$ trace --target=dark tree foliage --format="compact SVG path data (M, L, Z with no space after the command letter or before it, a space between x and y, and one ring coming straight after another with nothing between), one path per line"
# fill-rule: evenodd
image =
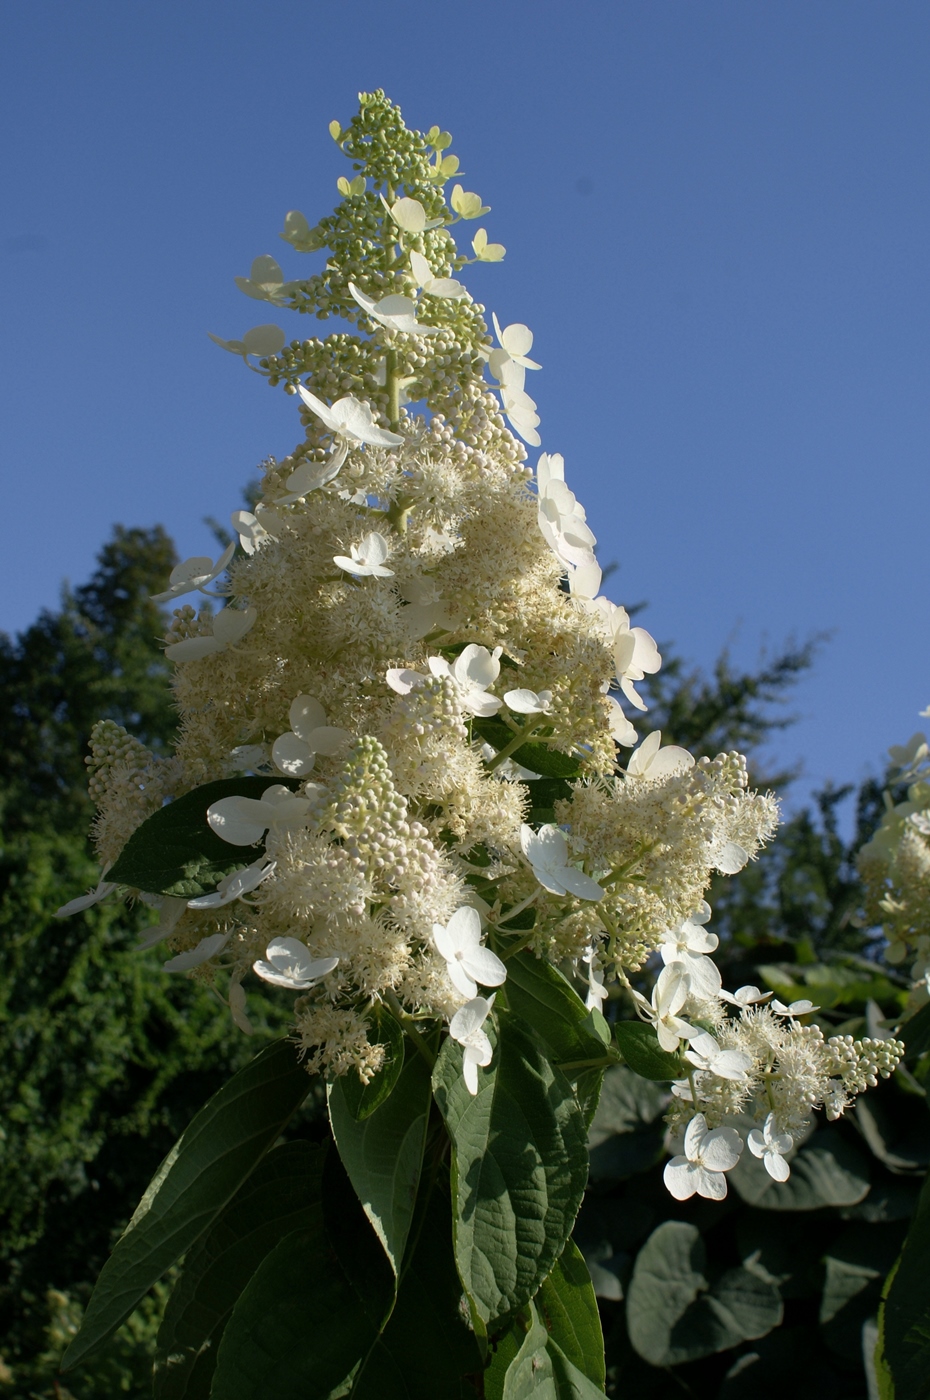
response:
M137 952L138 933L152 922L151 910L103 904L62 922L51 917L58 906L96 884L99 872L86 839L91 812L83 760L91 727L98 718L111 717L156 750L168 744L175 726L166 665L156 644L165 620L148 595L162 586L176 556L165 531L116 528L89 583L65 592L59 612L46 612L18 639L0 638L0 814L0 1201L0 1356L13 1375L11 1396L43 1393L34 1359L48 1349L49 1289L67 1296L50 1310L68 1317L69 1299L84 1300L112 1244L159 1163L200 1106L252 1055L267 1035L262 1006L273 1016L273 1003L255 1002L258 1035L249 1040L232 1027L227 1011L193 982L164 975L157 951ZM110 1359L98 1375L73 1391L80 1397L121 1391L129 1373Z

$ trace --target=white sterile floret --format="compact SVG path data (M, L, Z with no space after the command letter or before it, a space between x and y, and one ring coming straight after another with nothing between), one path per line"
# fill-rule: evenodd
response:
M538 447L542 442L537 430L540 422L535 401L521 389L504 383L500 390L503 410L511 426L530 446Z
M549 713L552 707L552 693L549 689L538 692L522 688L505 692L504 700L510 710L515 712L528 715Z
M251 354L260 358L277 355L283 347L285 340L285 332L275 324L264 324L248 330L240 340L225 340L212 333L208 333L210 339L222 348L245 359Z
M747 1134L747 1143L752 1154L761 1159L766 1170L773 1179L779 1182L788 1180L790 1173L790 1167L784 1156L793 1148L793 1138L788 1134L777 1134L775 1113L769 1113L761 1131L754 1129Z
M215 891L211 894L198 897L187 901L187 907L193 909L208 909L221 907L233 902L254 889L273 873L276 863L272 861L266 861L264 856L251 864L232 872L220 880Z
M253 1028L248 1018L246 1006L246 995L240 981L232 980L228 992L228 1003L232 1019L237 1028L245 1034L250 1036L254 1033Z
M690 990L690 979L680 964L674 963L663 968L656 981L649 1003L638 992L633 995L640 1013L654 1025L660 1046L665 1051L676 1052L682 1039L689 1039L700 1033L690 1024L678 1015L688 998Z
M281 505L290 504L321 488L336 478L345 462L348 454L348 441L344 438L340 438L329 457L322 463L307 461L302 461L286 480L287 493L276 498L276 504Z
M909 769L917 765L930 756L930 747L923 732L915 732L904 746L891 745L888 750L892 768L904 770Z
M117 887L115 884L107 882L102 877L95 889L70 901L56 910L54 917L59 918L66 918L83 911L106 899Z
M285 305L296 284L284 281L283 271L275 259L269 255L261 255L253 260L248 278L238 277L234 279L238 288L249 297L270 302L276 305Z
M416 235L436 227L444 223L441 218L429 220L422 203L417 199L410 197L399 198L389 205L383 194L381 200L394 222L403 232Z
M791 1019L804 1016L820 1009L808 999L798 999L787 1005L775 998L771 1003L772 1010Z
M500 672L501 647L495 648L493 652L478 644L468 644L452 663L441 657L428 657L428 667L433 676L451 678L456 685L459 701L466 713L479 717L490 717L500 709L502 702L500 698L487 693L488 687L496 681ZM393 688L405 683L408 677L418 677L412 684L422 683L417 672L391 672L396 678Z
M279 235L282 240L288 242L297 252L310 252L318 250L323 245L319 236L310 226L306 217L302 212L294 210L285 214L284 229Z
M263 981L297 991L304 991L314 986L317 981L335 969L340 961L339 957L313 958L304 944L292 937L280 937L272 940L266 948L266 960L259 960L253 963L253 970Z
M657 673L661 668L661 657L654 639L644 628L632 627L626 609L609 604L608 624L613 636L615 665L618 682L625 697L640 710L644 711L648 708L635 689L634 682L641 681L645 675Z
M503 244L488 242L487 232L484 228L480 228L472 240L472 248L478 261L495 262L501 261L505 255L506 250Z
M200 659L224 651L241 640L254 624L257 618L257 609L250 607L242 610L227 606L212 619L212 633L185 638L165 647L165 657L177 663Z
M466 192L460 184L456 184L453 188L450 198L450 206L464 221L480 217L490 211L491 207L483 205L480 196L473 192Z
M333 562L339 567L355 576L364 577L370 576L384 578L393 576L393 571L385 567L385 560L389 557L390 549L388 541L379 532L370 532L364 536L358 545L350 544L350 556L338 555L333 557Z
M586 1006L589 1011L594 1009L602 1012L604 1003L610 995L605 985L605 975L593 945L589 945L583 957L583 961L588 965L588 991L586 997Z
M277 538L276 531L280 530L283 524L282 517L272 510L259 506L256 513L241 510L232 513L230 518L233 526L239 536L240 543L244 551L250 555L267 542Z
M490 351L489 364L492 372L498 379L502 378L500 369L506 361L510 361L524 369L539 370L542 366L528 357L533 345L534 335L524 323L513 323L502 330L496 314L492 312L492 319L496 335L500 348Z
M721 993L721 975L715 963L707 955L715 950L718 945L718 937L690 919L683 922L678 928L666 930L658 950L665 965L678 964L690 977L692 991L701 999L712 1000Z
M689 769L694 766L694 757L684 748L672 744L661 748L661 731L653 731L642 742L630 757L626 771L628 776L655 779L663 779L676 772Z
M192 949L184 951L163 964L164 971L177 972L187 971L204 963L221 951L230 937L230 933L218 933L204 938Z
M700 1070L734 1082L744 1083L753 1064L752 1057L744 1052L730 1049L722 1049L714 1036L705 1031L691 1037L690 1045L685 1054L686 1059Z
M266 831L272 828L283 830L297 829L304 825L311 806L309 799L294 795L285 785L275 784L266 788L259 800L240 796L232 796L220 799L208 808L207 821L212 830L224 840L234 845L251 845L260 840Z
M742 1009L755 1005L763 1003L771 998L773 994L771 991L763 992L757 987L753 985L743 985L732 994L722 989L718 993L719 998Z
M330 431L351 443L356 442L376 446L398 446L404 441L400 435L379 427L374 421L370 406L351 395L340 398L330 406L318 398L302 385L298 384L297 389L302 400Z
M707 1199L723 1200L727 1193L727 1184L724 1174L737 1164L744 1144L737 1131L731 1128L718 1128L709 1132L704 1114L698 1114L689 1122L684 1139L684 1154L673 1157L665 1166L663 1177L666 1187L677 1200L687 1200L696 1193Z
M450 1037L464 1047L463 1076L468 1092L474 1096L478 1091L478 1081L477 1068L490 1065L493 1054L491 1043L483 1027L493 1005L494 996L488 999L477 997L470 1000L453 1015L449 1027Z
M303 777L313 769L316 754L335 755L353 736L344 729L328 725L325 712L319 701L308 695L298 695L289 707L289 720L293 730L278 737L272 747L272 759L280 771L291 777Z
M410 255L410 268L417 286L428 295L458 300L466 295L466 287L456 279L444 277L440 278L435 277L425 257L420 252L412 251Z
M594 554L596 538L587 523L585 511L564 481L564 460L560 454L544 454L540 456L536 469L538 506L537 515L540 531L552 551L569 572L569 586L573 595L584 600L593 600L600 586L602 574Z
M152 947L173 933L180 919L187 909L187 899L160 895L152 899L152 906L158 909L160 914L159 923L141 934L136 945L137 949L141 951Z
M205 591L207 585L215 580L227 567L235 551L235 542L231 542L225 549L219 559L215 562L207 556L196 556L188 558L174 567L169 576L169 587L165 591L151 596L152 602L162 602L192 591Z
M465 997L470 999L476 997L478 986L495 987L504 984L507 974L505 965L492 951L481 944L481 921L477 909L464 905L455 912L444 927L438 924L433 924L433 939L436 949L446 961L449 977L456 989Z
M356 302L372 319L387 329L417 336L425 336L437 334L439 327L422 325L416 318L416 303L411 299L400 294L390 294L376 301L359 290L351 281L348 288Z
M619 703L613 696L607 695L609 731L615 742L625 747L632 747L636 745L639 737L635 728L625 715ZM609 685L609 681L602 688L605 694Z
M550 892L559 895L570 894L580 899L599 901L604 897L604 890L595 880L569 863L569 851L565 835L556 825L543 825L538 833L524 823L521 827L521 844L523 852L541 886Z

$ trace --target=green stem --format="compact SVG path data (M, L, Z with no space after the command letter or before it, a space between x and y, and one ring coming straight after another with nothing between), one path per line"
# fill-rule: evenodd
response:
M405 1034L428 1065L431 1072L435 1065L436 1056L427 1045L424 1039L415 1028L415 1023L403 1010L397 998L393 992L387 991L384 998L386 1003L402 1027Z
M387 351L386 358L386 386L388 394L388 412L392 430L396 429L400 420L400 377L398 372L396 351L392 349Z
M541 726L539 718L529 720L527 725L517 731L513 739L508 742L492 759L486 761L487 771L492 771L501 763L532 737Z

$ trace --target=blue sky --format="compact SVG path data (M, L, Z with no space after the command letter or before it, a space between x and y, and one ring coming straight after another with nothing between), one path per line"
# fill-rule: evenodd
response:
M0 237L2 456L8 533L2 555L2 629L16 631L57 600L62 579L82 582L113 522L166 525L183 555L212 549L203 516L227 517L262 456L285 454L298 436L295 407L210 343L207 330L232 338L268 318L297 335L307 324L244 299L232 283L258 253L274 252L292 277L312 267L276 237L287 209L301 208L313 222L336 202L335 179L348 168L326 132L330 119L349 120L358 90L383 85L412 125L450 129L469 187L492 206L487 231L509 249L503 265L469 270L468 286L502 318L533 327L544 448L565 453L569 477L599 538L601 562L619 561L608 591L617 602L649 601L645 625L695 663L710 664L725 643L744 664L790 637L833 634L796 698L801 721L776 742L776 757L805 764L805 785L860 778L912 732L929 697L927 564L930 167L930 10L924 1L754 0L510 0L468 7L407 0L269 6L250 0L90 0L82 5L33 1L4 7Z

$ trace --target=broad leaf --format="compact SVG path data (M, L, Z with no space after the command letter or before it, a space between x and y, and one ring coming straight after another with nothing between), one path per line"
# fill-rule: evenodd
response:
M491 1066L479 1072L479 1091L473 1098L463 1082L461 1046L449 1038L442 1048L433 1077L435 1095L453 1143L453 1191L456 1256L459 1272L478 1316L488 1325L527 1304L551 1270L569 1235L588 1179L584 1120L568 1080L546 1057L527 1024L503 1009L498 1016L499 1031L487 1023L494 1050Z
M404 1268L396 1304L388 1323L363 1364L351 1392L352 1400L469 1400L474 1400L475 1386L468 1378L481 1374L484 1362L475 1334L465 1320L462 1305L462 1287L456 1270L452 1244L451 1204L447 1193L437 1185L432 1191L409 1264Z
M566 1359L586 1377L603 1390L605 1383L604 1343L596 1298L588 1269L584 1259L574 1242L570 1239L550 1274L543 1284L535 1300L538 1311L548 1333L550 1344L556 1343Z
M880 1344L883 1363L892 1378L894 1400L926 1400L930 1390L930 1272L927 1261L930 1257L930 1177L923 1187L917 1212L906 1239L902 1252L886 1285L884 1301L880 1313Z
M220 1343L211 1399L221 1400L329 1400L372 1347L393 1302L394 1282L387 1260L356 1199L335 1152L329 1152L324 1173L323 1201L308 1226L285 1237L265 1258L237 1301Z
M563 975L550 963L524 949L507 960L506 996L510 1009L529 1024L551 1049L558 1063L565 1064L588 1059L600 1060L609 1054L609 1031L603 1018L594 1019L577 992Z
M617 1180L652 1167L663 1153L664 1128L662 1117L670 1096L659 1085L638 1075L627 1064L610 1067L606 1075L598 1107L589 1130L590 1169L593 1178Z
M532 1303L530 1309L531 1325L515 1357L509 1364L500 1390L486 1388L486 1394L493 1396L500 1394L503 1400L594 1400L605 1395L603 1385L595 1384L582 1373L565 1354L554 1339L549 1335Z
M621 1021L614 1025L614 1036L618 1047L625 1061L636 1073L644 1078L659 1081L668 1081L682 1077L684 1070L680 1055L662 1050L654 1028L641 1021Z
M216 1361L217 1348L229 1315L241 1292L262 1261L287 1234L310 1227L318 1214L324 1150L299 1141L272 1150L231 1200L208 1233L188 1253L181 1278L171 1294L158 1335L154 1383L155 1400L200 1400L208 1396Z
M366 1086L355 1073L340 1077L343 1098L352 1116L362 1122L386 1100L393 1090L404 1064L404 1035L401 1026L387 1008L379 1006L369 1011L368 1043L384 1045L385 1050L384 1063Z
M295 1046L281 1040L268 1047L238 1073L199 1112L157 1172L127 1228L101 1272L78 1333L65 1354L61 1368L70 1369L103 1343L133 1310L150 1286L200 1238L279 1136L284 1126L309 1093L312 1081L297 1061Z
M705 1275L706 1257L700 1233L693 1225L678 1221L666 1221L656 1229L639 1252L627 1293L626 1317L630 1339L637 1352L654 1366L675 1365L731 1348L746 1340L762 1337L781 1323L782 1304L777 1287L744 1267L728 1270L711 1288Z
M207 822L207 809L223 797L242 796L259 799L268 787L278 782L295 789L299 781L280 778L239 777L205 784L164 806L147 818L130 837L116 863L108 873L109 880L155 894L192 898L212 891L223 876L256 859L256 847L233 846L213 832Z
M791 1174L787 1182L775 1183L766 1171L761 1161L744 1152L728 1178L746 1203L774 1211L814 1210L826 1206L850 1206L862 1201L869 1191L870 1171L867 1158L833 1127L815 1131L791 1160Z
M430 1072L422 1057L411 1047L394 1091L384 1103L361 1122L354 1118L347 1104L342 1077L334 1079L328 1091L330 1121L340 1157L362 1205L385 1250L395 1275L399 1273L413 1216L421 1170L431 1099Z
M551 748L544 741L530 740L510 755L513 761L544 778L569 778L577 776L581 771L581 764L578 759ZM473 720L473 732L479 735L499 751L513 740L514 734L504 722L492 717ZM550 800L543 800L538 805L551 806ZM533 783L527 784L532 792Z
M906 1058L911 1061L930 1049L930 1002L928 1002L906 1021L902 1025L898 1034L906 1047Z

